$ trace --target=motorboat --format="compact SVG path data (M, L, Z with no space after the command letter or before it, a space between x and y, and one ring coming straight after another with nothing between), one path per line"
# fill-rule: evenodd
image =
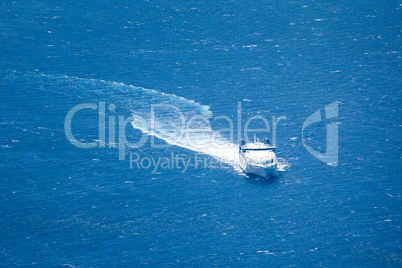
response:
M254 137L254 143L247 143L243 140L240 141L239 148L239 158L240 166L245 173L254 175L259 176L264 178L269 176L277 169L278 161L275 153L276 147L270 145L269 139L265 138L264 142L260 142Z

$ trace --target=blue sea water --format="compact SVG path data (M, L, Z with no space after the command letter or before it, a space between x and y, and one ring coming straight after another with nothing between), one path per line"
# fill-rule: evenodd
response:
M221 266L312 267L401 267L401 125L401 4L397 1L278 1L75 1L5 1L0 4L0 83L1 89L0 138L0 265L4 267L23 266L46 267ZM230 161L221 165L191 166L186 170L174 168L157 170L130 168L129 154L137 154L142 158L171 157L172 153L190 160L196 156L210 159L225 156L229 150L198 149L181 142L173 142L179 120L170 112L155 118L160 131L146 136L142 127L129 124L126 129L127 139L133 142L144 136L149 138L143 147L125 150L125 160L119 160L119 150L108 143L104 148L79 148L70 143L65 134L65 118L72 107L84 103L114 105L115 111L107 110L107 134L110 129L108 116L129 118L132 114L151 121L150 104L168 104L177 106L188 119L198 114L210 118L214 131L227 127L224 121L213 122L215 117L226 116L233 119L235 138L238 134L238 127L254 116L262 116L272 122L272 116L287 118L278 122L276 142L280 168L273 177L263 180L244 175ZM303 141L315 150L325 152L326 125L336 123L339 128L339 158L337 164L326 164L309 153L303 145L302 128L307 118L318 110L322 111L322 121L306 128ZM78 140L89 142L98 140L99 115L97 110L85 109L75 115L71 129ZM325 120L325 106L338 101L338 118ZM236 144L227 133L221 132L219 140ZM241 102L241 124L237 124L239 102ZM202 141L207 134L194 134L193 138Z

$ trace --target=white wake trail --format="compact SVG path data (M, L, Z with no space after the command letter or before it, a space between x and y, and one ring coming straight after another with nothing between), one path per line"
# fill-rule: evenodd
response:
M223 136L221 132L211 128L209 121L213 115L209 107L173 94L168 94L154 90L120 83L101 80L56 75L36 74L27 73L25 77L38 79L55 87L58 93L81 95L93 98L93 94L98 94L100 98L105 99L105 95L110 102L122 105L131 110L135 121L132 122L132 126L142 132L164 141L168 144L177 146L210 156L229 164L238 170L238 145L231 140ZM285 170L289 165L286 161L279 158L278 171Z

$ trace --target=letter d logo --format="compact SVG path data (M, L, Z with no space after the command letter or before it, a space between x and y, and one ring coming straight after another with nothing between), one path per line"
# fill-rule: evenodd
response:
M314 123L322 121L320 110L317 110L316 112L307 118L303 125L302 130L302 141L304 146L308 152L321 161L322 161L329 165L334 166L338 166L338 123L336 122L327 124L326 149L325 155L314 150L310 147L305 144L304 133L304 129L308 126ZM338 101L336 101L324 107L325 108L326 119L330 119L338 116Z

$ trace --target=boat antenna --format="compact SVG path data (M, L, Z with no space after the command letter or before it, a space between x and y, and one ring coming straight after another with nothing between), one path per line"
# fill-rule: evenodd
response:
M256 143L256 134L254 134L254 143Z

